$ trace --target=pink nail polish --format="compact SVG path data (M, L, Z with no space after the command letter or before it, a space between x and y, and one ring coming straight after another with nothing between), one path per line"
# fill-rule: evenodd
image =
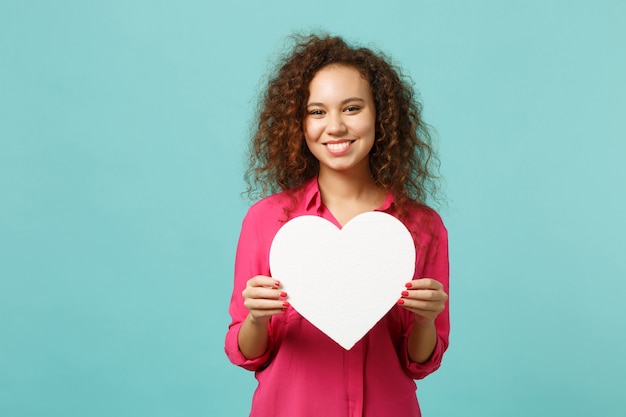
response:
M276 280L275 282L275 286L278 287L280 287L280 281Z
M399 299L397 303L400 305L404 304L404 300L403 299Z
M285 292L281 292L280 295L280 297L286 297L287 295L287 293Z
M284 302L283 305L285 307L289 307L290 306L289 302Z
M402 297L403 296L405 297L409 295L409 292L407 291L402 291L401 295L402 293Z
M410 282L406 284L405 285L406 288L410 288L412 287L412 283Z

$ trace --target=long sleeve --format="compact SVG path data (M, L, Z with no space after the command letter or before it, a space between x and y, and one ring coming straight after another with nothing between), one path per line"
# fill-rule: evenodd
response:
M419 364L411 361L408 356L408 352L406 344L412 328L412 316L406 331L402 353L408 375L414 379L421 379L434 372L440 367L444 353L448 347L450 327L449 303L447 300L445 308L435 319L435 326L437 334L437 341L433 352L429 360L424 363ZM449 269L448 242L447 231L440 217L434 213L432 230L433 232L432 242L427 252L423 270L421 278L431 278L435 279L443 284L444 291L449 295Z
M269 347L265 354L258 358L251 360L246 359L240 351L238 344L238 335L241 325L249 312L243 303L242 292L245 288L247 281L255 275L269 275L269 266L267 260L267 255L263 255L263 245L259 238L258 225L253 207L251 207L243 221L237 248L234 271L234 285L229 310L232 320L227 331L225 343L225 351L230 361L234 364L253 371L260 369L269 359L270 351ZM271 342L271 331L270 333L270 344Z

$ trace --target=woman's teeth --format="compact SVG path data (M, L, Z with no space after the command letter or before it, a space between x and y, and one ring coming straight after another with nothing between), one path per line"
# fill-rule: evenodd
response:
M338 152L345 149L350 146L351 142L347 141L346 142L336 143L328 143L327 146L332 152Z

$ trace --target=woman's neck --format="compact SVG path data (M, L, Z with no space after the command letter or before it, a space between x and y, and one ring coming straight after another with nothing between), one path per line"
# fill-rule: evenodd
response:
M324 204L342 226L355 216L365 212L374 210L382 205L387 193L377 186L374 181L369 170L358 172L342 172L325 170L321 169L318 178L318 182L322 200Z

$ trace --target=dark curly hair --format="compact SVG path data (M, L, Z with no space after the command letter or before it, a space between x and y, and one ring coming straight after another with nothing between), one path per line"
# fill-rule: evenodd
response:
M421 119L421 105L417 98L410 81L405 78L400 69L392 65L385 55L363 47L352 47L339 37L313 34L292 36L295 46L280 61L268 81L267 87L259 102L258 117L254 125L254 133L249 150L249 162L246 178L248 185L247 195L254 199L285 190L295 190L318 174L320 164L307 147L304 138L303 126L309 94L309 85L313 77L320 69L333 64L356 68L369 83L373 93L376 113L375 141L369 156L370 169L375 183L384 189L391 191L400 210L405 204L414 203L425 205L428 199L437 201L438 178L433 172L433 164L439 164L432 147L428 127Z

